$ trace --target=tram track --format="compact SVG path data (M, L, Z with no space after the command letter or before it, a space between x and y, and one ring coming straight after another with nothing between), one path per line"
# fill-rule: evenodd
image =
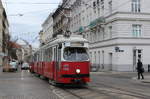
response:
M93 98L102 99L128 99L120 96L130 97L130 99L136 98L139 99L149 99L150 97L150 96L143 94L139 92L130 91L128 90L117 87L112 86L107 84L101 83L96 83L96 85L95 87L93 86L85 86L81 88L77 88L73 87L74 88L70 87L72 88L68 87L55 87L54 89L54 85L52 89L52 90L57 89L57 92L59 89L59 92L54 94L60 95L61 98L62 96L64 97L59 99L71 99L66 97L71 95L72 99L91 99L91 95ZM106 89L111 89L109 90L104 90ZM62 95L59 94L62 93ZM104 87L99 87L102 86ZM97 88L95 88L96 86ZM102 89L99 89L100 88Z
M79 99L84 99L82 96L78 95L75 93L74 93L71 91L67 89L63 89L64 91L74 96Z
M92 88L88 86L84 87L82 89L78 89L78 91L73 91L75 90L63 88L64 91L78 98L79 99L88 99L86 98L91 99L91 98L92 97L88 97L86 94L82 94L79 92L84 91L84 92L88 91L87 92L91 94L89 95L88 93L89 96L91 95L92 96L94 97L92 98L102 99L127 99L125 98L121 98L121 94L123 97L123 95L127 97L134 98L144 98L136 95L133 95L129 94L114 92L112 91L100 90L93 88Z
M139 92L131 91L130 89L126 90L128 89L124 89L119 87L114 86L116 87L103 83L105 82L101 83L103 82L98 82L100 83L94 83L97 85L105 86L105 87L114 89L119 91L121 92L108 91L109 92L120 94L125 95L132 96L138 98L146 99L150 99L150 96L143 94ZM100 89L95 89L98 90ZM93 89L93 88L92 87L92 89Z
M69 95L75 97L71 99L87 99L88 96L85 95L90 95L97 98L98 99L103 99L105 98L102 98L106 96L107 98L104 99L126 99L128 98L119 98L122 94L122 96L133 97L139 99L149 99L150 97L150 96L143 93L138 92L134 92L137 90L132 91L129 89L118 87L117 87L113 85L113 86L109 84L105 84L107 83L101 81L101 82L96 83L92 83L95 84L90 86L85 86L81 88L75 88L77 87L72 88L63 86L65 87L54 87L53 85L53 89L51 86L51 90L54 91L54 89L62 90L58 93L54 93L58 95L60 93L65 93L63 92L68 93L63 96L65 97L60 99L68 99L70 98L66 98L65 95ZM81 94L81 92L86 92L91 94ZM114 89L112 90L104 90L106 89ZM132 98L131 98L129 99L134 99ZM90 99L89 97L88 99ZM117 91L114 91L115 90Z
M78 98L78 99L91 99L93 96L94 98L103 99L103 97L113 97L114 98L115 96L108 95L107 93L104 93L104 92L97 92L97 90L93 90L85 87L86 88L80 89L78 91L74 91L69 89L63 89L66 92ZM90 94L85 94L85 92L90 93ZM85 90L83 91L83 93L79 91ZM117 97L115 99L117 99ZM80 93L79 93L80 92Z
M118 87L107 84L103 83L105 82L102 82L98 83L93 83L97 86L93 87L95 86L85 86L82 88L75 90L71 88L72 89L68 88L70 89L66 88L60 88L63 90L69 94L70 94L78 98L79 99L87 99L87 98L86 94L81 94L80 92L84 91L85 93L86 91L90 93L93 97L94 99L94 94L96 95L95 97L99 99L104 99L103 96L107 96L106 97L105 99L125 99L129 98L132 99L134 98L137 99L135 98L140 99L149 99L150 97L150 96L143 93L142 94L140 90L139 93L137 90L133 90L133 91L129 89L123 88ZM124 98L125 97L126 97L128 98ZM87 95L89 95L88 93ZM90 99L90 97L88 98Z

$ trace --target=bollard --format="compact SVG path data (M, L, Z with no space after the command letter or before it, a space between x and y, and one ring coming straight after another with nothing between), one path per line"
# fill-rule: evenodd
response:
M150 64L148 64L148 72L150 72Z

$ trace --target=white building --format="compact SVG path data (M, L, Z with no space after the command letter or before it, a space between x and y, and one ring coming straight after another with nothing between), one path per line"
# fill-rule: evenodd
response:
M53 23L52 12L47 18L42 25L42 31L43 29L42 34L43 32L42 37L42 41L43 43L47 43L49 39L50 40L52 38L53 32Z
M71 30L72 31L76 33L82 33L90 42L90 53L91 61L94 65L99 66L100 66L100 69L118 71L134 71L136 67L136 65L137 59L141 59L144 65L144 68L147 69L147 65L150 64L150 51L149 53L150 47L150 10L149 3L150 5L150 0L76 0L78 6L72 5L74 7L72 11Z

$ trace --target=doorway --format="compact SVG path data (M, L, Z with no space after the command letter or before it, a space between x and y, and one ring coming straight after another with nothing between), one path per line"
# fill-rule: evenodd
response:
M112 55L114 54L110 53L109 54L109 69L111 72L113 68L112 65Z
M133 71L136 71L137 63L139 58L142 62L143 57L142 59L143 56L142 53L143 52L142 49L134 49L133 52Z

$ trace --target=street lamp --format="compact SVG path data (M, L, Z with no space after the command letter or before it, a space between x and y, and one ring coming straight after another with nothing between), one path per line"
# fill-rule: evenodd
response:
M23 16L25 14L19 14L21 13L17 14L12 14L7 16Z

